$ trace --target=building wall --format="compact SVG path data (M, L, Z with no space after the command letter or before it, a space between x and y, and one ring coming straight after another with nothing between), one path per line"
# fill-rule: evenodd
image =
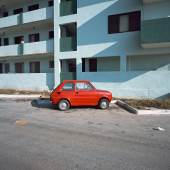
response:
M0 74L0 88L3 89L10 89L25 90L29 90L40 91L52 89L54 85L54 74L52 73L34 73L32 74L28 73L24 73L22 74Z

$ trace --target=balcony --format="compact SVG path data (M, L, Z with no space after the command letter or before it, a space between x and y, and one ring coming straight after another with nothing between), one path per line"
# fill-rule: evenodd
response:
M15 56L19 55L20 51L19 45L11 45L7 46L1 46L0 49L0 57Z
M76 14L77 12L77 4L76 0L73 0L69 1L61 1L60 6L60 16L64 16L72 14Z
M0 28L4 28L18 25L20 22L20 18L21 18L19 14L11 16L8 17L0 18Z
M143 0L144 5L145 4L150 3L160 2L165 0Z
M22 52L23 50L23 55L39 54L48 53L53 53L54 51L54 42L53 40L49 40L47 41L43 41L31 43L27 43L23 44L23 48Z
M76 37L62 37L60 40L60 50L61 52L70 51L76 51L77 49L77 42Z
M22 16L23 14L22 19L22 24L33 22L45 20L52 19L53 17L53 7L46 7L48 8L44 8L37 10L23 13Z
M162 47L165 47L170 46L170 18L160 18L162 19L158 19L148 20L142 21L141 28L141 43L144 48Z
M0 57L16 56L25 55L42 54L53 53L54 51L54 42L53 40L49 40L47 41L43 41L31 43L28 43L17 45L1 46L0 49Z
M29 23L39 21L52 19L53 17L53 7L46 7L48 8L44 8L33 11L23 13L19 14L6 17L2 18L0 18L0 29L3 28L15 26L17 26L21 24Z

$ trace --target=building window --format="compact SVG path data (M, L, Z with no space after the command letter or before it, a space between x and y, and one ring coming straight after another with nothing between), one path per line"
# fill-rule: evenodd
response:
M4 65L5 73L9 73L10 71L10 64L9 63L5 63Z
M30 73L40 73L40 62L30 62Z
M30 34L29 37L29 42L31 43L32 42L36 42L40 41L40 34L38 33L34 34Z
M125 32L139 31L140 29L141 18L141 14L140 11L136 11L138 12L124 13L126 14L110 15L108 18L108 32L109 34Z
M97 59L95 58L91 58L93 59L89 59L89 71L92 72L97 72Z
M82 72L85 72L85 58L82 58Z
M49 39L53 39L54 37L54 31L49 31Z
M0 37L0 46L2 46L2 39Z
M8 38L4 38L4 46L8 46L9 44L9 39Z
M8 16L8 12L6 11L7 12L3 12L3 17L7 17Z
M33 4L35 5L28 6L28 11L31 11L39 9L39 4Z
M74 61L70 60L68 63L68 71L71 72L76 72L76 65Z
M21 44L24 40L24 36L19 36L14 38L15 44Z
M15 73L24 73L24 63L15 63Z
M49 61L49 68L54 68L54 61Z
M18 14L23 13L23 8L17 8L19 9L15 9L13 12L14 15Z
M48 0L48 5L49 7L54 5L53 0L49 1Z
M0 63L0 74L4 73L3 72L3 65L4 64Z

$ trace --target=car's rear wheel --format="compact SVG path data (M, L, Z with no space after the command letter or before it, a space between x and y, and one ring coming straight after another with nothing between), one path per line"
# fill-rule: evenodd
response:
M109 108L109 100L107 99L101 99L99 102L99 108L104 110L105 109Z
M70 103L66 100L65 99L61 100L58 104L58 106L59 110L64 111L68 110L70 107Z

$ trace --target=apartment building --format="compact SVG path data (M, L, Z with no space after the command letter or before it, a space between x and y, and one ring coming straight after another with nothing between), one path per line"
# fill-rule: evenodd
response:
M35 90L49 90L56 86L64 79L84 79L92 81L98 88L106 89L112 91L114 96L119 97L148 98L157 98L166 95L170 92L170 1L168 0L71 0L24 0L15 0L11 1L0 0L0 88Z

